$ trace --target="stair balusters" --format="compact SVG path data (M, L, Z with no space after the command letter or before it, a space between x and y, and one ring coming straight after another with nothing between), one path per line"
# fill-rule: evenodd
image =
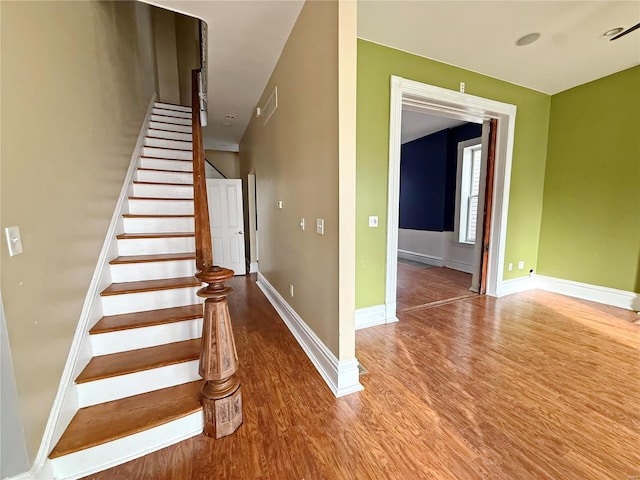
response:
M204 430L205 435L218 438L233 434L242 423L242 398L240 384L235 375L238 364L237 356L226 296L234 291L224 283L233 276L234 271L213 265L213 257L207 197L203 146L199 104L198 81L199 70L192 70L192 121L194 192L195 233L197 278L208 285L199 290L197 295L204 298L203 325L199 371L205 382L201 389L205 423Z

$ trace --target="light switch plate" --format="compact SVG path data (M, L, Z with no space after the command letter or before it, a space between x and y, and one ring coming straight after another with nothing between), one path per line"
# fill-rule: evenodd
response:
M317 218L316 221L316 229L318 234L323 235L324 235L324 219L320 218Z
M300 219L300 225L299 223L300 230L304 231L305 229L305 219L303 218Z
M16 227L9 227L5 228L5 233L8 247L9 255L14 256L23 253L23 250L19 228L20 227L14 226Z
M369 216L369 227L378 227L378 216Z
M278 201L277 203L277 207L278 209L282 209L283 207L283 201Z

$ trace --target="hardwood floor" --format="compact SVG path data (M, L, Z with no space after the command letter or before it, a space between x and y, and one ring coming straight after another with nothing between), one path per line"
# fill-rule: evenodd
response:
M398 259L397 311L401 312L468 297L475 296L469 289L471 285L472 275L467 273L443 267L432 267L409 261Z
M88 478L97 479L212 479L386 479L515 480L526 479L581 480L628 479L640 476L640 327L631 323L638 315L541 291L528 292L497 299L480 295L436 307L399 314L399 323L357 331L357 356L369 373L360 377L366 390L336 400L250 277L236 277L229 282L236 292L229 298L240 362L239 376L242 383L244 402L244 423L234 435L218 440L199 436Z

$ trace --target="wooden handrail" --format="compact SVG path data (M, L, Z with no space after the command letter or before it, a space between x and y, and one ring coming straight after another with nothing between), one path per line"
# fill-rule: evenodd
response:
M213 258L209 216L205 169L205 160L200 115L199 86L199 70L192 70L192 127L194 190L195 235L196 249L196 266L199 271L204 271L213 266Z
M199 372L205 381L201 389L204 418L204 435L219 438L229 435L236 431L242 423L242 398L240 384L235 375L238 365L238 360L228 306L227 297L233 290L224 283L235 274L232 270L215 266L213 257L204 160L205 161L200 117L199 70L192 70L192 123L195 236L197 279L209 285L198 290L197 295L205 299L203 307L203 324Z

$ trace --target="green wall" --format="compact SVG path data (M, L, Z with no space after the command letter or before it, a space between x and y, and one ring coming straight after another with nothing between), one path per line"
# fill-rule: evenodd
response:
M466 82L466 93L516 105L517 109L507 233L505 264L525 260L525 270L504 271L504 279L522 276L537 265L550 103L550 96L542 93L452 66L358 39L357 130L356 309L381 304L385 301L385 281L389 130L390 76L394 75L457 91L460 81ZM368 228L368 215L379 215L379 228Z
M640 292L640 65L631 69L579 86L552 96L550 118L548 150L538 268L540 274L635 292Z

